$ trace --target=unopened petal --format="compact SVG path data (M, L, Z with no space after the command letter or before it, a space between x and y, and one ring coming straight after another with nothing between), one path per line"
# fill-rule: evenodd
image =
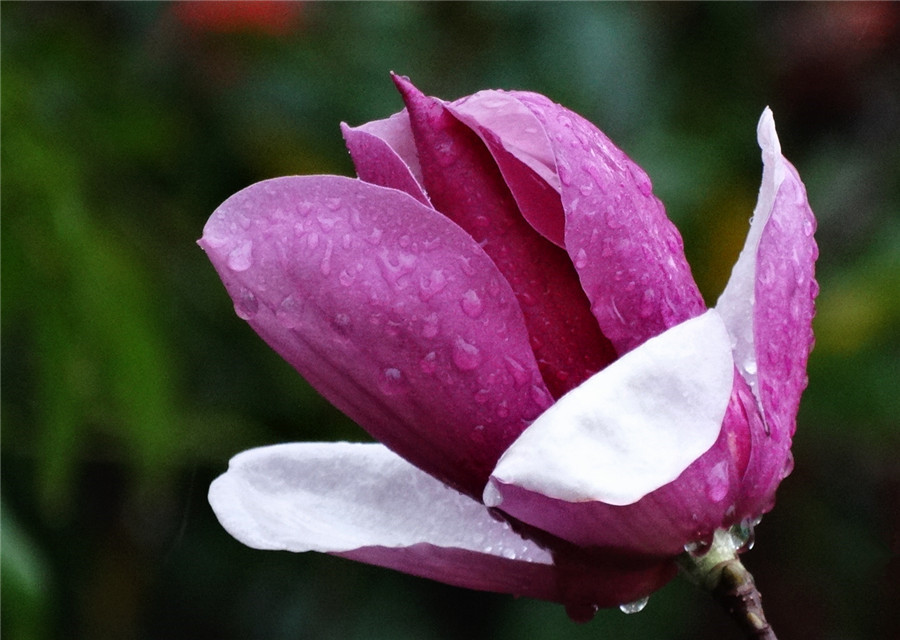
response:
M543 236L563 248L565 220L560 197L561 188L553 149L541 123L530 110L511 93L494 90L486 90L448 104L447 108L481 137L491 152L524 218Z
M562 204L565 216L565 247L577 271L601 330L621 355L671 327L703 312L705 307L686 260L680 235L666 215L662 203L653 195L650 181L645 172L593 125L580 116L540 95L513 91L519 101L530 109L542 126L554 151Z
M413 463L465 492L479 496L500 454L550 402L531 349L521 311L508 284L475 241L451 221L402 192L332 175L274 179L253 185L229 198L210 218L201 241L235 303L236 311L319 392L374 436Z
M369 183L404 191L424 204L429 205L422 183L421 171L416 154L415 145L410 128L408 115L405 110L386 119L370 122L358 127L352 127L342 124L341 129L359 177Z
M567 394L537 419L504 453L492 475L491 485L485 494L485 504L504 508L501 485L511 485L568 502L595 501L613 505L629 505L675 479L717 441L731 393L733 380L733 363L728 335L715 310L670 329L627 354ZM511 513L528 521L526 514Z

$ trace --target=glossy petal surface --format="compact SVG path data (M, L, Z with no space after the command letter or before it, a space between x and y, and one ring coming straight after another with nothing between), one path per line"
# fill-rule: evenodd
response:
M468 232L484 249L510 284L522 309L532 346L545 383L554 397L558 397L609 363L615 356L610 344L599 330L570 260L563 250L549 242L532 228L523 217L489 152L477 135L453 116L441 101L423 95L408 80L395 77L395 82L403 95L409 112L426 189L433 205Z
M421 173L409 124L408 116L405 111L383 120L371 122L359 127L352 127L342 124L341 129L359 177L366 182L386 187L398 189L407 193L426 205L430 204L422 186Z
M602 332L613 344L620 356L669 328L703 312L705 307L684 255L680 234L666 216L662 204L652 193L652 186L645 172L632 161L593 125L569 110L537 94L514 92L518 100L530 109L540 122L554 151L565 218L565 246L580 278Z
M227 471L210 486L209 500L222 525L234 537L251 548L300 552L317 551L339 555L464 587L567 602L601 602L608 606L652 589L670 577L668 566L657 564L637 569L586 562L576 567L558 568L550 552L514 532L509 525L492 517L483 505L449 488L378 444L301 443L270 446L243 452L233 458Z
M210 218L201 241L222 278L239 314L323 395L372 434L413 463L463 491L479 496L501 452L550 402L531 350L521 313L507 282L473 239L445 217L400 192L341 177L287 177L259 183L231 196Z

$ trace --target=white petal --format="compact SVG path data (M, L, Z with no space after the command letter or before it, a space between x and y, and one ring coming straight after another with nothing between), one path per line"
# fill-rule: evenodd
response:
M729 281L717 302L716 309L722 317L731 336L735 362L759 401L756 353L753 328L757 259L758 248L763 231L773 211L776 196L785 176L785 168L771 108L766 107L758 124L757 135L764 163L763 176L757 203L745 243L738 260L734 266Z
M568 502L598 501L614 505L628 505L673 480L714 444L719 434L733 385L733 363L729 338L719 314L713 310L678 325L638 347L568 393L542 415L504 452L491 478ZM485 492L485 504L496 507L500 498L497 488L490 484Z
M259 448L240 453L231 460L228 471L212 483L208 498L222 526L237 539L252 548L345 553L369 547L396 548L423 544L548 565L553 562L548 552L512 531L508 524L494 519L483 505L435 480L381 445L345 443L296 443ZM365 553L350 553L351 557L380 564L403 564L386 561L367 558Z

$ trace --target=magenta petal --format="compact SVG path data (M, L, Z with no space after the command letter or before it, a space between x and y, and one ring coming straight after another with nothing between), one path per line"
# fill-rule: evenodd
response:
M426 205L430 204L422 186L421 173L409 124L408 116L405 110L386 119L372 122L356 127L350 127L342 123L341 129L359 177L366 182L386 187L398 189L407 193Z
M257 549L325 552L467 588L508 593L578 605L614 606L649 594L672 576L672 566L661 562L618 563L564 553L559 559L538 544L515 533L508 524L491 516L485 507L417 469L379 444L302 443L271 446L243 452L232 459L228 471L212 483L208 499L224 528L240 542Z
M559 246L564 247L565 220L560 197L560 183L556 170L555 154L541 124L530 110L518 101L513 94L488 89L446 105L451 112L480 136L491 152L525 219L543 236Z
M600 332L568 255L536 232L522 216L492 157L481 140L463 123L456 119L441 101L425 96L404 78L394 77L395 83L403 96L409 112L427 191L435 208L461 226L481 245L511 286L522 309L534 352L546 385L554 397L558 397L612 361L615 356L612 347Z
M650 181L645 173L593 125L578 115L540 95L515 91L516 98L531 110L542 125L554 150L565 218L565 243L603 334L611 341L620 355L669 328L703 312L705 306L685 258L680 234L668 218L660 201L653 195Z
M468 494L480 496L491 470L506 447L551 402L531 351L521 311L508 284L476 242L450 220L401 192L340 176L285 177L252 185L225 201L210 218L201 241L243 318L319 392L378 439L416 465Z
M759 198L745 246L717 306L735 340L735 358L741 372L752 388L765 417L765 426L754 433L753 452L745 481L743 510L749 515L758 515L771 507L775 488L792 467L790 448L801 394L807 384L806 365L813 344L812 321L818 287L814 277L814 266L818 251L813 235L816 222L809 205L804 187L795 169L782 155L771 111L767 108L759 122L758 135L765 167Z

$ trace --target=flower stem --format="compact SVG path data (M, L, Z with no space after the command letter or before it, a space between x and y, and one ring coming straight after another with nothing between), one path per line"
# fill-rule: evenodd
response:
M776 635L767 621L762 607L761 596L749 571L743 566L738 557L738 546L729 531L718 530L706 552L700 555L695 552L684 552L679 561L679 565L688 578L711 593L716 601L725 609L746 634L747 639L758 640L777 640Z

